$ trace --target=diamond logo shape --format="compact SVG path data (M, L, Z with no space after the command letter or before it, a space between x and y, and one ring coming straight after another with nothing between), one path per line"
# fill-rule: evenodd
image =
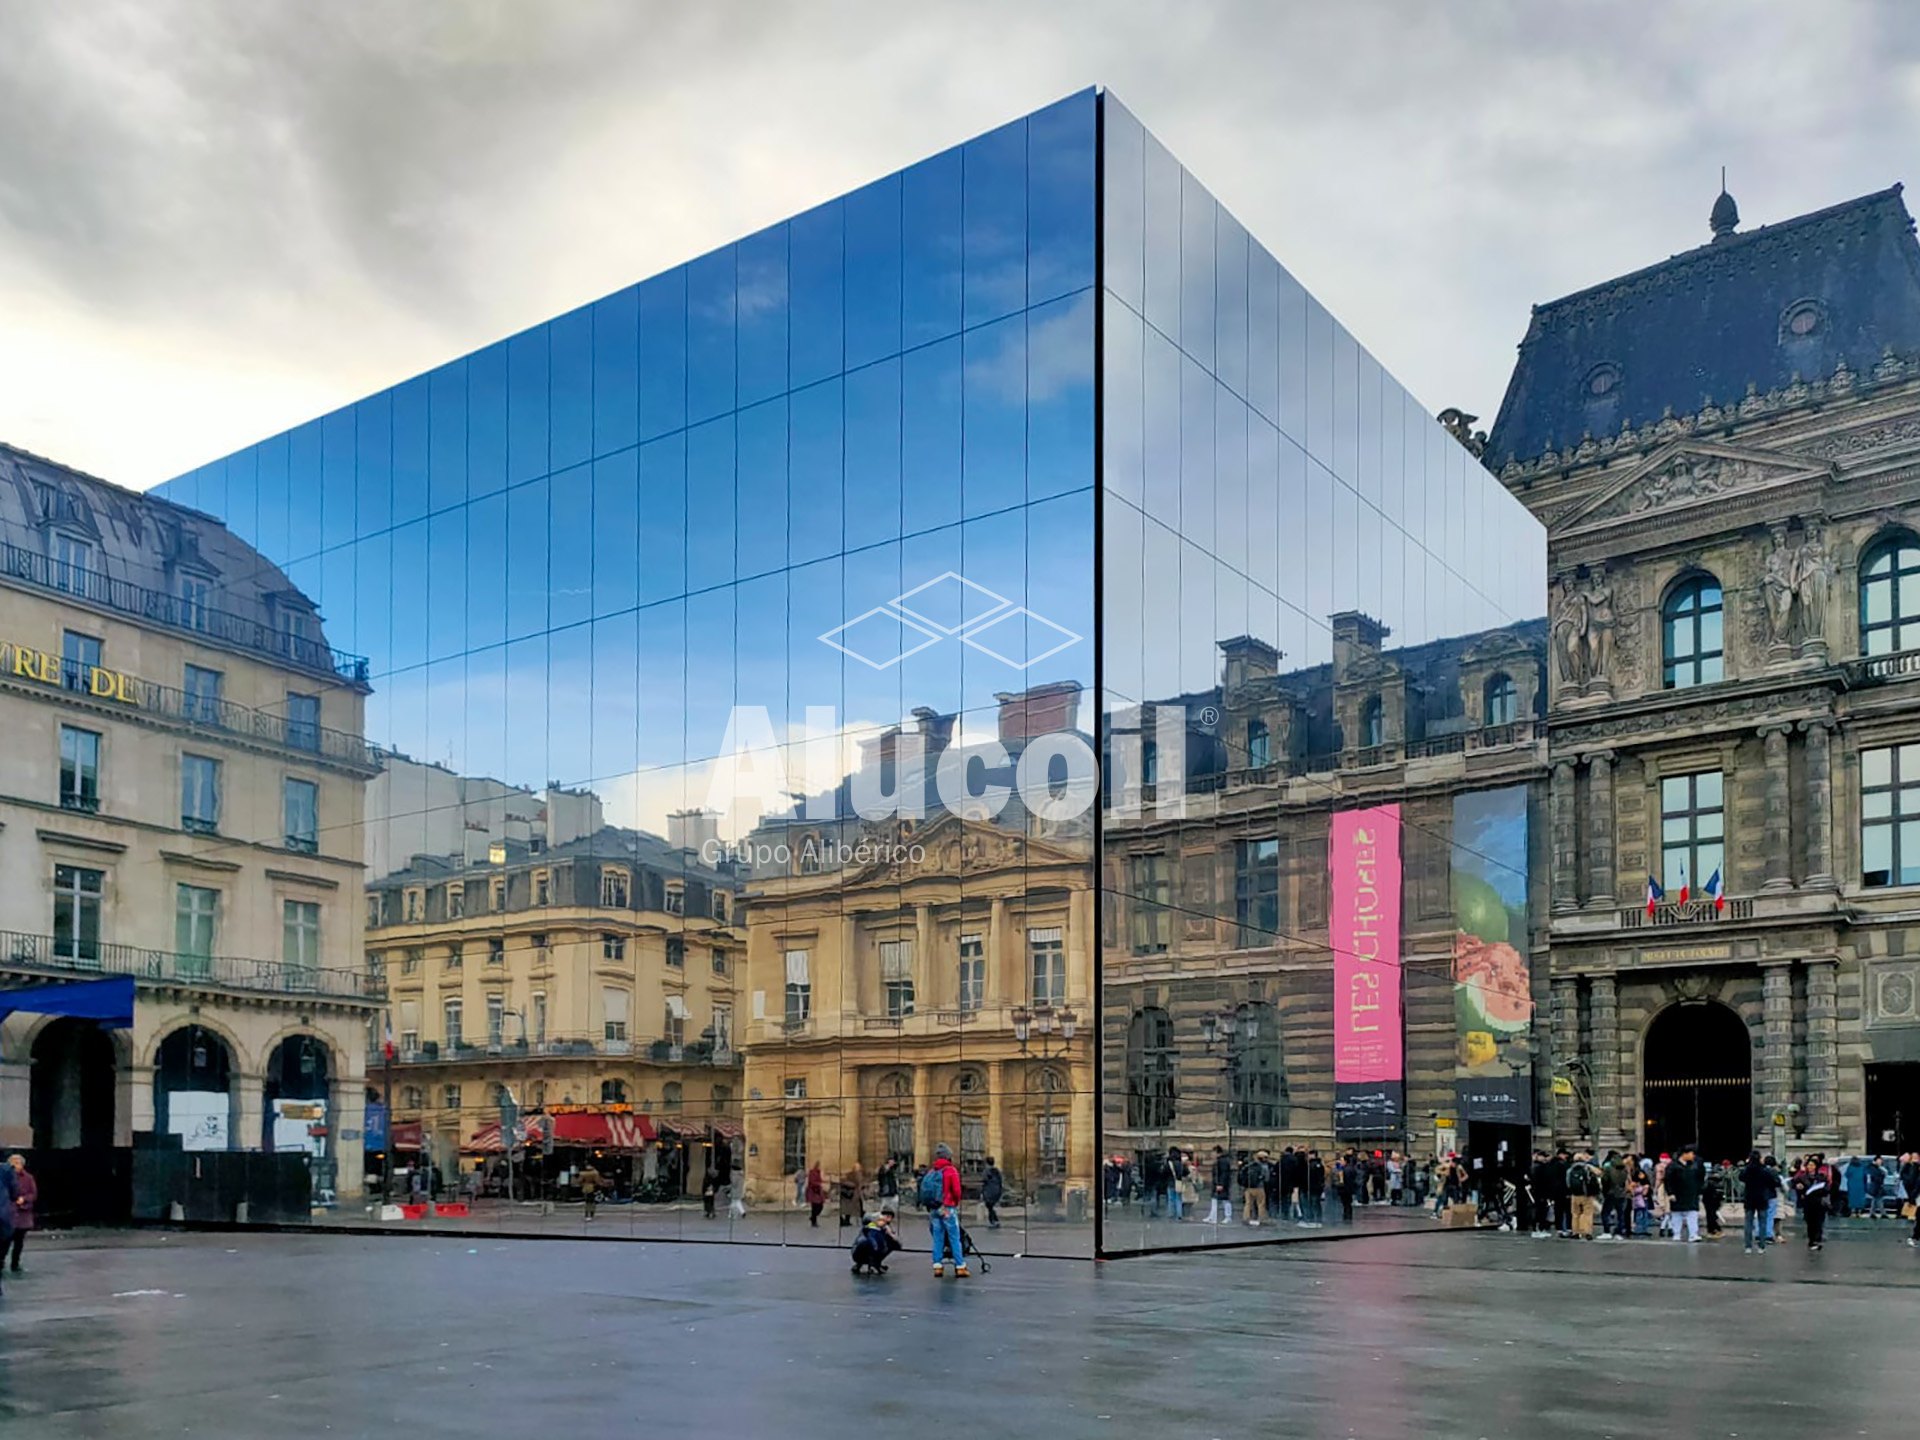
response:
M938 643L944 637L885 606L879 606L817 637L822 642L876 670L885 670L907 657Z
M984 623L970 629L960 637L964 643L1018 670L1025 670L1078 642L1082 636L1019 605L996 615ZM1023 618L1029 623L1000 629L1001 625ZM994 645L982 643L980 636L993 634ZM1027 654L1026 660L1017 659L1003 651ZM1041 645L1049 646L1036 653L1028 653Z
M1009 605L1005 598L951 570L896 597L889 603L917 623L946 635L954 635Z

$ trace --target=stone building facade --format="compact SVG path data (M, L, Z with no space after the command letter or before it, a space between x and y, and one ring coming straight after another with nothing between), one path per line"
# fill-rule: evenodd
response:
M1549 529L1550 603L1551 1063L1562 1084L1550 1118L1553 1134L1613 1148L1675 1149L1693 1140L1718 1157L1759 1142L1842 1154L1920 1146L1920 1033L1912 891L1920 872L1920 791L1906 791L1908 746L1920 740L1920 430L1920 249L1897 188L1777 225L1741 233L1729 196L1715 206L1712 242L1655 266L1536 309L1485 458Z

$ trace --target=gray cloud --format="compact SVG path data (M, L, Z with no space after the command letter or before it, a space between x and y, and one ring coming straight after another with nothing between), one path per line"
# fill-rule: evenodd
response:
M1900 1L1827 5L1486 3L1051 5L835 6L440 3L102 2L8 9L0 31L0 435L128 483L145 485L756 228L1091 82L1105 82L1428 405L1462 404L1491 419L1530 305L1699 243L1722 162L1749 224L1782 218L1905 178L1920 107L1920 33Z

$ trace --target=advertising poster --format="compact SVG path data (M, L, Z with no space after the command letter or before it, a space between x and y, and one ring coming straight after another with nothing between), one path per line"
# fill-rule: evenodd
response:
M169 1132L181 1136L183 1151L229 1149L229 1128L230 1104L228 1095L223 1092L183 1091L172 1091L167 1097Z
M1404 1063L1400 941L1401 899L1400 806L1391 805L1334 814L1329 849L1331 900L1329 913L1330 943L1334 952L1334 1029L1335 1129L1338 1134L1384 1133L1402 1129L1404 1113Z
M1454 797L1451 894L1455 926L1453 969L1456 1028L1456 1099L1461 1117L1469 1121L1528 1124L1533 1120L1530 1035L1534 1013L1527 918L1528 795L1525 785L1458 794Z

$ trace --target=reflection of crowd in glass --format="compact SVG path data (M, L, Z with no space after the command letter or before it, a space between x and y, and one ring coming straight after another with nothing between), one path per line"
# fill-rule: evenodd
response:
M1823 1249L1828 1216L1913 1220L1908 1246L1920 1243L1920 1151L1892 1158L1803 1155L1784 1167L1777 1157L1753 1150L1743 1162L1703 1160L1691 1146L1675 1154L1645 1155L1610 1151L1601 1159L1586 1150L1535 1151L1527 1165L1488 1165L1452 1154L1440 1162L1432 1214L1439 1219L1452 1207L1470 1207L1474 1221L1543 1238L1613 1241L1658 1237L1692 1244L1727 1233L1729 1222L1739 1221L1747 1254L1785 1242L1781 1213L1786 1206L1799 1216L1809 1250Z
M1276 1155L1266 1148L1230 1155L1222 1145L1197 1157L1193 1151L1176 1146L1108 1157L1103 1167L1103 1195L1108 1209L1138 1206L1143 1218L1218 1225L1233 1224L1236 1199L1247 1227L1291 1223L1303 1228L1319 1228L1331 1214L1350 1223L1356 1205L1419 1206L1432 1182L1432 1167L1396 1151L1364 1151L1352 1148L1323 1155L1317 1148L1287 1145Z

